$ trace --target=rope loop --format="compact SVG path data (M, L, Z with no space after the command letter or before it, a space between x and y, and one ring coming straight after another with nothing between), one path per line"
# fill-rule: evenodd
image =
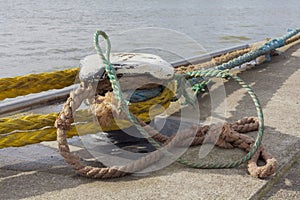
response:
M94 35L94 42L96 50L98 53L98 54L101 58L101 59L107 63L111 62L110 61L110 57L111 45L108 35L103 31L99 30L97 30ZM99 44L99 36L102 36L103 38L106 42L107 50L106 48L105 57L102 50Z
M128 111L128 106L129 102L126 101L123 96L117 76L115 70L110 62L110 56L111 44L108 35L104 32L100 30L99 30L95 32L94 37L94 42L95 48L98 54L102 60L105 66L105 70L109 78L113 91L114 94L118 103L118 111L120 112L123 110ZM105 55L105 57L99 44L99 36L102 36L103 38L106 42L107 47Z

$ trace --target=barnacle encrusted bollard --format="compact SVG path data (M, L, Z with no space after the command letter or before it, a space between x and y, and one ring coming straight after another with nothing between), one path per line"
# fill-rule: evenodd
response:
M115 72L123 95L128 103L130 112L131 112L143 121L148 121L152 120L148 110L151 108L151 114L156 115L160 114L168 108L171 99L174 97L176 90L174 78L174 68L167 62L158 56L150 54L138 53L112 53L110 59L111 64ZM90 107L92 111L96 116L101 127L105 127L110 130L118 130L130 125L130 122L126 126L124 121L116 123L115 119L125 119L127 115L117 108L117 99L113 93L113 89L109 79L105 71L103 60L96 54L94 55L88 56L81 60L81 69L79 75L80 81L83 82L97 85L95 96L90 102ZM162 106L153 108L153 106L157 104ZM125 126L118 127L123 124Z

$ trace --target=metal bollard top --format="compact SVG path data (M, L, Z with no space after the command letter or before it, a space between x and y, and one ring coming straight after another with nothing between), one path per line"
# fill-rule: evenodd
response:
M155 55L150 54L138 53L112 53L111 56L110 61L114 69L116 70L116 74L121 74L125 76L149 75L156 79L164 80L168 80L173 78L174 74L174 70L171 64L167 62L160 57ZM92 82L101 80L105 73L105 67L103 62L99 55L95 54L86 57L80 61L80 71L79 75L80 81L88 82Z

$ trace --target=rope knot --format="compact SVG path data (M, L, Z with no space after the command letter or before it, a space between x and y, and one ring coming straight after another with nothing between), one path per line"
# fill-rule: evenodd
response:
M73 121L73 118L67 118L64 113L60 113L58 117L56 118L55 125L56 128L59 128L63 130L70 130L71 125Z
M123 110L119 110L117 102L117 100L114 95L113 92L108 92L104 95L106 96L99 96L95 97L94 103L91 106L91 108L96 117L97 117L100 127L106 127L110 125L115 119L118 119L126 117L122 111Z

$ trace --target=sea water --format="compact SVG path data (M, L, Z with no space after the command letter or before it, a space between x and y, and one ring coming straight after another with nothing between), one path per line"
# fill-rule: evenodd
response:
M7 77L70 68L79 66L79 60L88 55L96 53L93 47L93 34L98 29L104 30L115 39L124 42L117 45L112 41L113 49L117 51L124 48L133 48L141 42L145 50L147 46L151 47L154 41L160 44L165 44L164 51L168 51L175 47L186 53L182 57L193 56L230 47L262 40L268 37L274 37L284 35L288 28L300 28L300 0L288 0L284 1L276 0L225 0L221 1L213 0L129 0L70 0L66 1L56 0L0 0L0 77ZM148 32L143 29L145 36L136 34L135 30L152 26ZM171 32L175 33L164 37L160 37L161 33ZM126 37L122 37L122 32L130 30ZM200 44L201 48L197 49L194 43ZM192 40L182 38L192 38ZM169 48L168 45L174 46Z

